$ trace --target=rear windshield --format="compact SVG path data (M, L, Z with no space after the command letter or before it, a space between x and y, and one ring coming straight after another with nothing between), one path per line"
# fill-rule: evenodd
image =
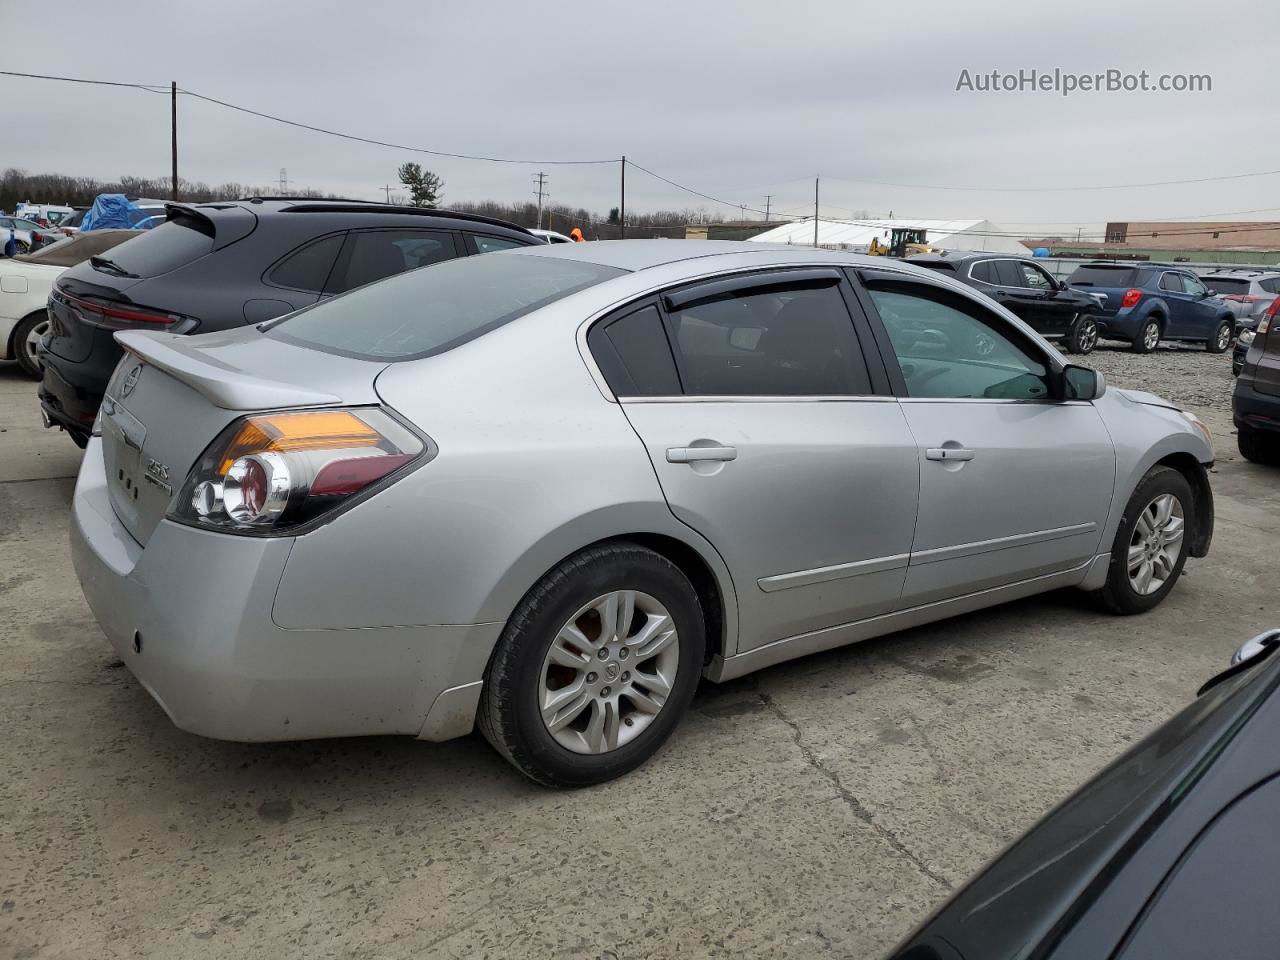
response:
M1234 278L1222 278L1204 277L1203 281L1214 294L1248 294L1250 289L1250 281L1246 279Z
M68 267L76 265L93 256L99 255L138 235L138 231L118 229L105 229L76 235L44 247L33 253L19 256L13 259L23 262Z
M1129 267L1094 265L1084 265L1077 268L1069 278L1068 285L1078 285L1102 287L1129 287L1134 285L1137 272L1135 268Z
M404 361L444 352L510 321L578 291L628 272L617 268L559 258L502 253L491 253L456 259L406 272L358 289L283 320L270 328L272 336L339 354L377 361Z
M143 278L159 276L185 265L211 252L214 244L212 232L206 233L196 228L197 224L189 225L180 221L171 221L159 225L153 229L137 236L127 244L112 252L110 259L122 270Z

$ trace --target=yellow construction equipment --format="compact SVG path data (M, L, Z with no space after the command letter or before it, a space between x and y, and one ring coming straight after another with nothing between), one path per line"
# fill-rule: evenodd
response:
M935 248L930 247L927 240L927 231L922 228L892 228L888 244L883 243L877 238L873 238L868 248L867 255L878 256L901 257L923 253L938 252Z

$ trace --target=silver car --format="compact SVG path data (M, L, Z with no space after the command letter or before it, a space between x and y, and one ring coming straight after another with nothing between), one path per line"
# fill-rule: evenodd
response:
M74 492L73 556L86 597L115 650L179 727L209 737L248 741L383 734L445 740L479 729L524 774L551 786L593 784L633 770L670 736L702 676L720 682L793 658L1063 586L1090 591L1118 614L1150 610L1173 588L1188 556L1205 556L1213 530L1210 436L1196 418L1149 394L1106 388L1100 375L1071 365L1020 321L979 293L935 273L884 259L747 243L644 240L534 247L449 261L380 282L255 328L191 337L133 331L116 334L127 351L112 380Z

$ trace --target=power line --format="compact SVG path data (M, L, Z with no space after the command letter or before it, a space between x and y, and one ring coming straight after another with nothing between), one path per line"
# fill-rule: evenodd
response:
M170 89L170 83L158 84L148 84L111 81L39 74L5 70L0 70L0 75L28 78L60 81L91 85L119 87L139 89L153 93L167 93Z

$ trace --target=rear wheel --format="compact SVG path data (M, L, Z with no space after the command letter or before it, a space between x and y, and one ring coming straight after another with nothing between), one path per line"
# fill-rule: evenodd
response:
M1280 465L1280 435L1242 426L1238 431L1238 449L1242 456L1251 462L1271 466Z
M1206 342L1206 350L1213 354L1219 354L1225 351L1231 343L1234 325L1232 321L1223 319L1214 332Z
M1098 594L1103 605L1112 612L1124 615L1146 612L1160 603L1177 582L1186 561L1189 531L1194 528L1194 503L1190 485L1184 476L1173 468L1158 466L1149 471L1132 494L1113 542L1107 581Z
M49 330L50 323L47 313L41 312L27 317L20 321L14 330L12 341L13 350L12 355L24 372L34 378L41 378L43 367L38 354L38 345L40 341Z
M1161 335L1161 327L1159 321L1153 318L1147 320L1132 342L1133 351L1139 353L1148 353L1156 349L1160 341Z
M1087 315L1083 315L1077 318L1066 338L1065 345L1068 352L1074 354L1089 354L1096 346L1099 338L1097 325L1093 318Z
M488 668L478 715L479 730L500 753L529 778L548 786L573 787L596 784L621 776L645 762L671 734L692 698L701 671L706 629L697 596L687 577L667 559L635 544L620 543L591 548L554 567L524 598L508 622Z

